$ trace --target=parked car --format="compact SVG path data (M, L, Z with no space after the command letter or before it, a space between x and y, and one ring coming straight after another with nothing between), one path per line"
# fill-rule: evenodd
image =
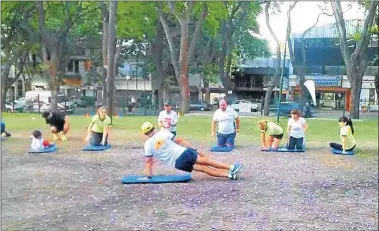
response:
M231 104L231 106L234 110L239 111L239 104L242 103L247 103L251 104L251 112L256 112L260 110L261 110L261 104L258 102L254 102L246 100L236 100L235 102Z
M296 109L300 110L300 104L296 102L282 102L280 105L280 109L279 116L286 116L290 117L291 116L290 112L292 109ZM274 115L278 115L278 111L277 104L270 107L270 113L273 113ZM311 114L315 115L315 111L314 106L313 104L310 109ZM305 107L304 105L303 112L305 112Z
M6 112L11 113L18 112L22 112L23 110L23 106L15 102L9 101L11 100L6 99L5 102L5 108Z
M25 94L25 102L24 107L25 107L27 111L37 112L41 112L50 110L51 96L51 91L27 91ZM63 95L58 95L57 98L57 110L63 112L72 113L75 109L74 105L66 100L66 97Z
M16 103L23 106L24 104L25 106L25 97L21 97L13 101Z
M193 110L208 111L210 110L210 105L203 101L192 101L189 106L189 110Z
M74 107L86 107L86 101L80 98L72 97L68 99L68 101L69 103L74 105Z

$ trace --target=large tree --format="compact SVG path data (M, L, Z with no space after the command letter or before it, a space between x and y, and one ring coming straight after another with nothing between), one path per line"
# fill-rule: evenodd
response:
M30 21L33 15L34 5L29 3L9 2L2 2L1 5L2 10L1 13L1 25L2 29L1 32L2 39L1 44L2 55L1 86L1 107L4 111L5 104L5 100L8 90L23 74L26 68L25 66L28 62L29 52L34 48L38 47L38 33L31 29ZM16 68L14 76L10 72L12 67Z
M221 19L220 29L220 33L222 37L222 47L220 56L219 61L219 73L220 79L227 93L230 90L234 89L234 84L231 79L231 75L233 62L233 55L235 55L234 51L235 46L240 44L239 39L244 37L244 35L246 39L246 34L250 35L248 30L256 31L258 30L256 19L261 10L260 4L258 2L228 1L223 1L226 12L226 18ZM254 40L252 36L250 36L250 41ZM242 46L238 47L242 49Z
M307 34L308 33L317 25L321 16L324 15L333 16L325 12L320 13L317 17L315 23L304 31L301 35L300 41L301 51L300 55L301 57L301 61L299 62L296 60L292 43L290 35L292 30L291 13L292 9L294 8L298 1L295 1L290 7L287 13L287 21L288 25L287 30L287 41L290 59L293 67L296 72L297 76L299 77L300 97L299 96L300 102L300 109L302 110L303 109L304 101L306 97L308 91L306 87L304 85L305 80L305 76L307 72L307 67L306 63L307 61L305 44L304 39Z
M42 2L40 1L35 3L37 9L38 25L41 37L42 51L43 61L48 68L49 83L51 92L51 110L56 110L57 103L56 98L62 76L64 75L66 63L65 57L67 57L66 49L67 39L73 26L79 22L85 15L97 11L98 9L95 3L85 2Z
M264 10L265 10L265 22L270 34L274 41L276 46L275 51L276 58L275 67L275 71L273 75L270 79L266 86L267 88L266 93L265 91L264 108L264 115L267 116L269 115L269 111L271 98L273 90L277 85L278 84L281 67L281 53L279 41L271 26L270 21L270 15L269 10L271 7L275 9L279 9L279 4L276 2L272 2L268 1L270 2L266 2Z
M337 29L339 37L340 44L340 48L343 59L346 66L347 76L349 80L351 88L351 100L352 104L350 112L350 117L355 119L359 119L359 108L361 88L364 74L366 70L368 61L368 47L370 42L371 34L371 29L373 25L373 21L378 7L378 2L374 1L367 1L367 14L364 20L363 25L361 32L357 38L355 48L352 52L349 48L346 27L346 23L343 14L341 4L338 0L334 2L330 2L335 16Z
M165 32L170 51L172 65L174 69L175 75L180 88L180 98L181 102L180 107L180 112L183 114L189 112L189 99L190 91L188 77L188 73L189 61L193 53L198 36L200 32L201 26L208 12L208 7L206 2L178 2L174 3L169 1L166 8L163 4L156 4L159 12L159 17ZM167 9L174 16L179 23L181 31L180 36L180 44L179 49L175 46L171 29L167 21ZM195 11L196 16L197 14L194 30L191 34L189 30L190 21ZM197 11L193 10L197 8Z

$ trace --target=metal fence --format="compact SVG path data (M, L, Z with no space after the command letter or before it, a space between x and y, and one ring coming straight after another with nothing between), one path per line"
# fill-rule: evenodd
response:
M45 111L50 111L51 99L50 91L42 92L30 94L20 98L12 100L8 98L5 101L5 111L9 113L41 113ZM69 97L64 94L58 94L57 99L57 111L66 113L67 114L73 114L79 108L85 108L95 110L96 101L94 97L79 97L81 98L73 97Z
M156 104L157 99L153 100L150 93L136 95L124 93L116 95L114 102L113 116L157 116L160 110L164 106ZM97 102L95 97L89 97L71 98L64 95L59 95L57 99L57 110L68 114L79 115L94 115L97 108L103 104L103 102ZM335 118L343 116L350 117L350 112L348 111L344 100L318 100L316 105L310 104L309 107L304 106L302 109L304 116L308 117L329 118ZM50 98L42 94L36 94L35 96L26 98L25 97L15 100L6 99L6 112L23 113L41 113L50 110ZM373 119L378 118L378 101L370 100L360 100L360 119ZM300 104L297 100L290 102L282 102L280 109L280 116L290 116L291 109L300 109ZM218 104L213 104L206 107L205 113L201 106L195 107L191 106L190 113L195 113L199 112L205 114L210 114L218 108ZM262 97L258 111L255 108L249 112L239 112L240 115L253 116L263 116L264 101ZM270 104L270 111L269 116L276 117L278 113L277 100L274 96ZM175 105L173 110L180 110ZM237 106L233 105L234 109Z
M282 102L280 108L280 116L290 116L290 111L293 109L299 109L303 112L303 116L307 117L330 118L335 118L339 117L344 116L350 117L350 112L347 108L346 102L343 100L317 100L315 105L309 101L300 109L300 101L286 102ZM359 119L373 119L378 118L378 101L372 100L365 100L361 99L359 107L360 108ZM276 100L276 102L272 101L270 105L270 116L277 116L278 112L278 104ZM263 114L263 106L262 110L260 114Z

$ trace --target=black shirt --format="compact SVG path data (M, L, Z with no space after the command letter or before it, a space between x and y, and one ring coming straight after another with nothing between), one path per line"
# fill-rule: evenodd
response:
M65 122L65 114L60 112L50 112L50 115L46 118L46 122L47 124L59 127L63 127L63 126Z

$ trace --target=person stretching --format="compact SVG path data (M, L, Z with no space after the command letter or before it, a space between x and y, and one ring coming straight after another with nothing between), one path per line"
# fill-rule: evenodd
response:
M345 152L348 151L352 151L356 146L356 142L354 136L354 130L352 120L346 117L340 117L338 121L338 123L340 127L340 136L342 144L332 143L329 144L331 148Z
M217 145L221 147L227 146L228 147L234 147L235 141L236 133L238 133L240 128L240 120L237 112L232 108L227 106L226 100L221 100L219 103L219 108L214 113L212 121L212 136L215 136L216 132L216 126L218 122L217 139Z
M288 135L288 149L302 149L304 148L305 140L305 132L308 128L308 126L304 118L300 116L300 111L298 110L291 110L291 117L288 121L288 125L287 129Z
M164 110L163 110L159 113L158 120L158 124L163 128L161 129L166 129L176 136L176 125L178 120L178 116L176 112L171 109L171 105L170 103L166 101L164 105Z
M90 144L93 146L107 145L107 141L109 132L109 128L111 127L111 120L109 116L107 116L107 112L105 108L106 107L100 107L97 111L96 115L92 118L90 123L88 127L87 134L85 141L90 141Z
M53 136L53 140L58 140L58 135L61 131L63 133L61 137L62 142L63 141L67 140L67 139L66 135L70 127L69 118L68 116L63 113L59 112L58 112L44 111L46 112L42 112L42 117L46 119L46 124L50 124L50 131L52 132Z
M157 131L149 121L142 124L141 129L142 133L148 137L144 144L144 156L146 157L144 174L149 178L151 178L153 174L153 155L170 166L182 171L191 172L194 170L205 173L211 176L227 178L234 180L237 178L237 174L241 167L240 163L232 165L213 160L207 157L195 149L191 148L190 144L182 139L175 137L171 132L164 130Z
M261 120L259 121L258 122L258 127L260 128L261 132L261 148L264 149L268 149L272 148L273 149L277 149L283 137L283 130L280 126L273 122L269 122L265 120ZM265 137L267 133L268 137Z

